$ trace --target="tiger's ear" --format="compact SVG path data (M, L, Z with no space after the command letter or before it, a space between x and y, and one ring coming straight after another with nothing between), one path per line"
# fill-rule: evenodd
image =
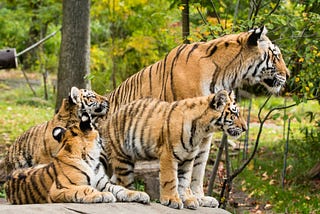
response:
M52 132L53 138L60 143L62 139L62 137L64 134L66 130L65 128L59 127L55 127Z
M211 108L219 111L223 111L224 108L227 102L228 98L228 92L225 90L220 90L220 91L216 93L211 102L210 105Z
M81 116L80 127L81 131L86 132L84 131L92 130L92 125L90 116L87 112L83 112Z
M75 104L76 104L78 103L80 91L77 87L73 86L71 89L69 97L70 97L71 101Z
M260 41L261 36L266 34L267 32L267 30L265 26L261 26L263 27L252 29L254 30L248 31L252 33L251 34L248 39L247 44L250 46L257 46L258 44L259 39Z
M231 100L235 101L236 99L236 97L234 92L233 89L230 93L229 91L229 96Z

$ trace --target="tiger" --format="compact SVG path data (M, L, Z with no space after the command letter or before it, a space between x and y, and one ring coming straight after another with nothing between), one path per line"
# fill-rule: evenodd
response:
M246 85L260 84L266 87L268 91L274 94L278 94L288 78L290 73L285 63L279 47L271 42L267 35L267 28L263 26L248 31L235 34L231 34L205 42L197 42L189 44L183 44L173 49L161 60L145 68L128 78L115 89L106 95L110 103L110 108L108 115L113 113L123 105L143 97L151 97L170 102L193 97L205 96L217 92L222 89L231 90ZM200 146L199 153L195 158L192 176L191 189L201 202L201 206L211 206L215 200L212 196L204 196L203 183L205 172L205 168L211 145L211 137L207 137ZM106 125L106 119L99 121L99 129ZM103 155L101 159L106 164L107 157ZM101 135L104 139L108 133L102 132Z
M68 99L64 98L59 111L54 116L52 120L46 122L32 127L17 138L13 144L9 148L4 159L5 171L7 175L14 169L30 167L39 164L45 164L50 162L55 155L59 148L59 144L53 139L51 132L57 126L67 127L71 125L79 122L79 117L83 112L87 112L91 116L93 121L95 121L99 118L107 114L109 107L109 103L106 97L100 95L91 90L83 89L79 89L76 87L72 87Z
M7 201L12 204L56 203L106 203L118 201L125 202L138 202L146 204L150 203L150 199L147 193L137 191L129 190L121 186L111 184L99 159L101 150L102 141L97 130L94 128L88 113L84 112L81 117L79 124L74 124L67 128L61 127L55 127L52 132L53 138L59 142L60 147L56 155L50 163L46 164L41 164L28 168L21 168L14 171L9 175L5 184L5 189Z
M215 94L199 97L186 99L170 103L153 98L143 98L123 106L108 119L104 130L108 133L103 150L106 154L112 166L113 174L111 178L111 182L128 188L132 188L134 181L134 166L136 161L141 160L151 160L158 159L160 163L160 203L169 207L179 209L185 207L191 209L197 209L199 205L198 199L194 196L190 190L192 167L196 157L199 152L201 143L203 139L207 139L216 130L222 130L230 136L237 137L247 129L246 123L240 114L239 110L235 102L234 93L229 93L225 90L221 90ZM216 200L213 206L219 206Z

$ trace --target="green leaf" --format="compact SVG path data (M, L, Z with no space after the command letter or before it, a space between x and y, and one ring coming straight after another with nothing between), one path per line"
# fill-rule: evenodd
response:
M275 120L280 117L281 114L279 113L277 113L273 115L272 118L274 120Z

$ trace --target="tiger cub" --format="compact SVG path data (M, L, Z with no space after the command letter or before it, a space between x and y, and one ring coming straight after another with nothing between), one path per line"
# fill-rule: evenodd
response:
M167 102L149 98L140 99L122 107L107 119L106 133L108 133L104 150L112 166L113 172L111 182L127 187L132 188L134 177L133 171L136 160L146 160L159 159L160 163L160 200L161 204L174 208L180 209L184 207L192 209L196 209L199 205L200 198L195 197L190 189L191 176L194 161L199 151L199 147L203 139L211 137L212 133L215 129L222 130L228 134L235 137L239 136L246 128L245 122L241 116L235 103L233 93L229 94L226 90L222 90L217 93L207 96L187 99L170 103ZM217 199L214 206L218 205Z
M46 122L32 127L21 135L9 148L4 160L6 173L7 176L14 169L31 167L37 164L46 164L50 162L60 147L59 145L52 136L52 130L57 126L66 127L80 122L79 118L83 112L87 112L92 118L94 120L107 114L109 107L109 103L106 97L100 95L91 90L83 89L79 89L76 87L72 87L68 99L64 99L58 113L54 116L52 120Z
M60 127L53 128L52 136L61 144L61 146L56 156L51 163L36 166L31 168L19 169L15 171L8 177L5 185L5 189L8 202L15 204L50 203L63 203L67 202L84 203L115 202L116 200L121 201L134 201L144 203L149 203L149 197L146 193L126 189L123 187L111 184L105 173L102 165L99 160L102 142L98 132L92 126L90 117L87 113L83 113L80 124L74 125L67 129Z

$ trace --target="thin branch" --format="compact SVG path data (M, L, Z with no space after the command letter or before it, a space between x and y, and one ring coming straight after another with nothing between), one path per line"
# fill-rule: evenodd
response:
M209 25L207 21L205 19L203 15L198 7L196 7L196 8L202 19L205 24L205 25ZM213 37L214 35L213 31L209 28L210 33Z
M266 115L262 120L260 116L260 115L264 107L269 100L271 96L270 95L260 109L259 112L258 116L259 116L260 125L256 140L254 148L252 153L248 160L244 162L242 166L234 171L234 172L230 177L225 179L224 181L220 195L221 196L223 196L226 188L226 185L229 183L237 176L243 171L253 158L255 155L256 154L260 138L262 132L263 126L265 122L269 117L272 112L276 110L280 110L290 108L298 105L301 103L295 103L287 106L283 106L272 108ZM315 97L313 98L307 99L308 101L313 100L319 100L320 98L320 97ZM220 201L221 202L221 200L221 199L225 200L224 198L220 197ZM220 206L221 203L218 205Z
M218 13L217 12L217 11L214 5L212 0L210 0L211 3L214 10L214 12L218 20L219 25L221 25L221 21Z
M275 6L269 13L267 16L268 17L274 13L280 4L280 1L282 0L278 0Z

